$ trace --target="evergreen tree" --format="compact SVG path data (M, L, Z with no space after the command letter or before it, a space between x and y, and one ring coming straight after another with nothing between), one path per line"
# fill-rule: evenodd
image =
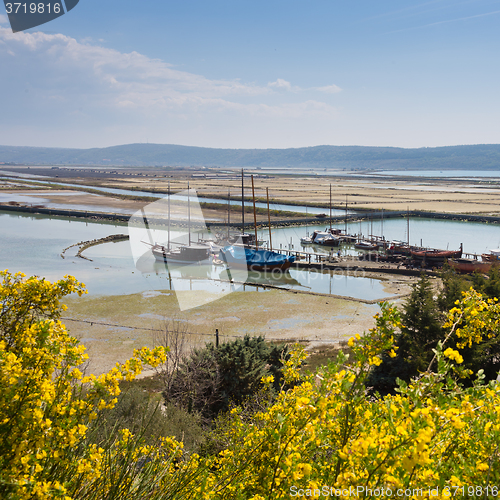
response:
M450 267L445 263L441 273L442 289L437 299L439 310L445 313L453 308L456 301L462 299L462 292L468 290L472 285L472 281L470 277L458 274ZM479 290L475 284L474 289Z
M419 281L415 284L407 301L404 305L401 317L401 332L395 340L397 348L394 359L387 355L383 356L381 365L374 367L367 381L367 385L374 392L378 392L382 395L393 393L397 385L397 377L407 382L421 372L427 369L438 341L443 338L442 323L442 316L434 297L431 283L426 276L422 275Z
M412 292L404 306L401 316L401 330L394 342L398 348L394 359L387 355L382 356L382 364L373 368L366 385L374 392L378 392L382 395L395 392L397 377L407 382L427 369L434 354L433 350L439 341L444 339L445 333L442 328L445 318L444 314L455 305L456 300L462 299L462 292L473 286L486 298L500 298L500 273L497 267L493 267L487 277L479 274L468 277L458 275L451 269L445 269L442 275L443 288L436 302L429 278L423 275L413 287ZM474 374L483 369L487 380L496 380L500 367L500 334L495 334L492 338L460 350L464 359L463 366L469 368ZM459 339L453 335L448 341L448 345L455 347ZM464 379L461 384L469 385L472 381Z
M411 376L417 375L418 373L427 369L429 363L433 356L432 350L443 337L442 324L442 316L440 312L429 280L426 276L422 275L419 281L413 287L412 293L405 304L403 313L401 317L402 322L401 333L398 344L398 356L402 356L408 363Z

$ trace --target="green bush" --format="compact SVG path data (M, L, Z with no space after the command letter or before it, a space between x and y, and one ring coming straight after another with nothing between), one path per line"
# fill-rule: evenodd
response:
M268 344L262 336L252 338L247 335L243 338L216 346L210 342L204 349L194 350L192 354L182 362L174 376L170 385L163 393L166 401L181 406L189 412L199 413L206 422L210 422L221 412L227 411L231 404L239 404L259 390L262 377L273 374L274 380L274 389L279 390L282 378L281 372L282 364L282 358L286 357L287 350L285 346L279 346Z
M140 436L145 443L152 445L158 443L161 437L172 436L184 443L184 449L189 452L197 450L203 439L203 430L201 426L199 417L171 404L163 406L160 395L152 395L139 387L133 386L121 394L114 408L101 412L100 418L90 429L90 439L97 444L110 439L123 429L128 429L134 434Z

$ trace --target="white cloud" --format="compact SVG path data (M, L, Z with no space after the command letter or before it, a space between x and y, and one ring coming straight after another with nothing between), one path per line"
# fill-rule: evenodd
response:
M341 88L334 84L330 85L321 87L316 87L312 89L315 90L326 93L330 93L331 94L341 92L342 90Z
M6 15L0 14L0 25L7 24L9 23L8 19Z
M137 52L123 53L86 40L82 42L61 34L33 33L13 33L8 29L0 28L0 67L9 78L0 79L0 93L11 97L4 103L0 121L0 130L4 130L3 143L19 144L19 130L29 130L31 144L56 145L61 144L77 146L86 137L86 145L132 142L137 134L142 139L157 137L156 142L199 143L201 137L221 147L231 136L234 143L252 135L262 137L267 141L272 134L286 134L287 140L302 133L312 133L311 122L331 119L339 115L331 104L312 99L309 94L312 89L302 89L283 79L261 85L236 79L211 79L198 74L182 71L162 60L150 58ZM308 129L304 130L305 120L309 120Z
M289 82L283 79L278 78L276 81L268 83L268 87L278 90L285 91L296 92L311 91L319 91L325 93L332 94L337 93L343 90L335 84L319 87L313 87L304 89L297 86L294 86Z
M336 114L336 109L328 104L312 100L307 101L298 103L287 103L279 105L256 104L244 105L236 103L231 103L226 108L240 111L244 111L253 116L265 116L287 118L299 118L310 113L319 116L332 116Z
M8 53L33 64L32 71L33 80L42 86L45 79L51 93L63 96L74 88L87 94L94 102L118 108L155 109L176 109L188 107L215 106L234 108L233 100L272 98L273 90L296 92L304 90L281 78L264 86L242 82L238 80L218 80L179 70L162 60L150 58L137 52L125 53L98 45L78 41L62 34L28 33L13 33L9 30L0 28L0 43ZM306 100L298 105L261 105L260 109L284 109L288 107L314 113L323 106L316 106L315 101ZM331 93L341 91L336 85L311 89ZM254 113L255 104L237 104L238 108Z
M291 83L283 79L278 78L275 82L270 82L268 83L268 87L275 88L281 90L291 91L292 87Z
M268 94L270 90L265 87L242 83L238 80L211 80L199 75L178 70L158 59L152 59L137 52L124 53L97 45L79 42L72 38L59 34L30 33L14 34L8 30L0 28L0 42L19 57L32 58L36 56L48 70L59 73L59 77L75 78L75 72L94 85L98 85L105 94L112 92L114 98L108 104L141 106L160 105L171 106L193 102L199 104L204 100L224 96L256 96Z

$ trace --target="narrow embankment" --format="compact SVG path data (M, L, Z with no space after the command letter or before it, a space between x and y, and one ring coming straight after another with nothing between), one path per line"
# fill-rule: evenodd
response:
M67 247L62 251L61 256L64 260L65 256L65 252L71 248L75 247L79 247L76 257L78 257L89 261L93 260L82 255L83 251L93 246L105 243L111 242L115 242L124 241L129 239L129 235L121 234L117 234L113 235L110 235L102 238L79 242L74 244Z

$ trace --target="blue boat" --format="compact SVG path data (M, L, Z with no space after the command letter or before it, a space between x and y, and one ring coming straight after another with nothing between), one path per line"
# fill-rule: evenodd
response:
M258 271L270 270L277 269L284 270L288 269L295 260L295 256L288 256L272 251L261 249L254 249L237 246L227 246L219 251L219 258L223 261L230 267L247 268L251 270Z

